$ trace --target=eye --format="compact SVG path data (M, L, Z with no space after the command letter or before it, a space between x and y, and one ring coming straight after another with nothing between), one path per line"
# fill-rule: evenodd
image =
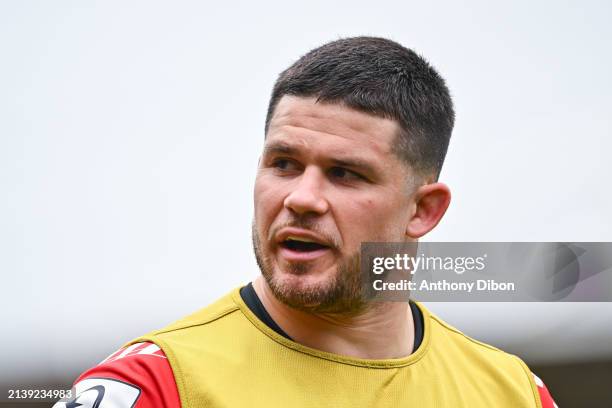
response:
M298 169L298 165L294 160L283 158L277 158L272 161L271 166L272 167L279 170L284 172L297 170Z
M365 180L363 176L355 172L342 167L332 167L329 171L330 176L334 178L339 179L346 181L352 181Z

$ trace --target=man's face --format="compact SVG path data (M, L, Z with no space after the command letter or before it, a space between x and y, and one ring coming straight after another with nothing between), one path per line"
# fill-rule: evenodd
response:
M264 276L276 298L293 307L308 311L351 312L362 307L359 254L361 242L407 241L406 229L414 204L411 194L412 173L393 153L391 147L399 128L395 121L374 116L338 104L316 103L314 98L284 96L279 102L271 119L255 183L254 198L255 205L253 239L257 260Z

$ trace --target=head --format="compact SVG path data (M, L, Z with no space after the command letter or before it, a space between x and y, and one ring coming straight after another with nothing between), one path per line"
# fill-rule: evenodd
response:
M253 240L257 261L268 284L276 298L292 307L312 312L357 313L365 307L360 270L359 254L361 242L399 242L414 241L435 227L448 207L450 196L449 188L437 181L447 148L454 121L452 102L444 81L425 60L397 43L382 38L358 37L334 41L309 52L280 75L273 89L266 120L264 150L260 160L255 186L255 212L253 226Z

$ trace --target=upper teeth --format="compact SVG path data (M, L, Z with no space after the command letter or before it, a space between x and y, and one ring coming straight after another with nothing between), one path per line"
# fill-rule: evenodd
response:
M291 235L286 238L288 240L307 242L318 243L315 241L307 238L301 237L291 236Z

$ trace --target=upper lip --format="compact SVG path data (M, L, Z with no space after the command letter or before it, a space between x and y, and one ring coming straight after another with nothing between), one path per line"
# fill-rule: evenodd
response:
M311 231L298 228L288 227L280 230L276 235L276 242L281 243L291 237L301 238L309 240L325 246L331 247L333 245L319 235Z

